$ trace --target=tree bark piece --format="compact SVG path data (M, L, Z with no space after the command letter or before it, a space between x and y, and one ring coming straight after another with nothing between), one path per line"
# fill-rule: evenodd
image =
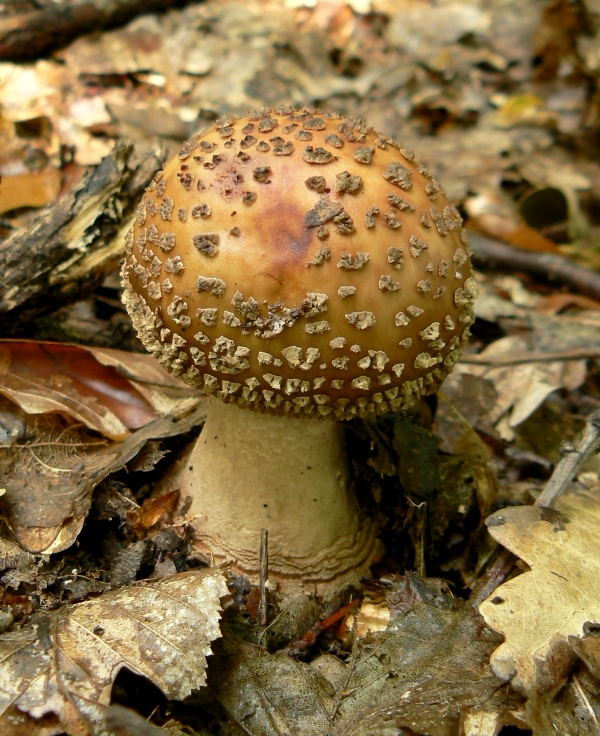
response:
M49 53L53 50L64 45L79 35L122 24L142 13L150 13L185 4L182 0L63 0L59 2L45 2L39 8L7 17L0 17L0 60L13 61L32 60Z
M118 142L114 149L86 178L83 183L62 197L42 214L34 228L20 230L0 244L0 330L5 336L22 333L24 324L43 314L47 314L93 290L107 273L116 267L124 252L123 237L133 220L135 207L145 188L165 159L165 152L161 149L139 158L134 155L132 143Z

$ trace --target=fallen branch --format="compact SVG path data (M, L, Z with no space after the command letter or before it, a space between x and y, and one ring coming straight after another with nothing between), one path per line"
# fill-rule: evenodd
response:
M167 156L163 150L158 150L139 159L134 155L132 143L118 142L114 149L86 178L83 183L69 192L44 211L33 228L19 230L0 244L0 330L5 336L21 333L24 324L43 314L47 314L91 292L108 272L116 267L124 253L123 236L132 221L134 208L142 193Z
M184 0L61 0L61 2L45 2L39 9L6 17L0 19L0 60L13 61L21 61L35 59L65 45L79 35L97 31L122 24L142 13L150 13L185 4Z
M562 255L535 251L523 250L499 241L492 240L476 234L470 233L470 241L473 248L473 264L480 268L499 268L511 271L520 271L545 281L563 284L570 288L575 292L600 301L600 273L581 267Z

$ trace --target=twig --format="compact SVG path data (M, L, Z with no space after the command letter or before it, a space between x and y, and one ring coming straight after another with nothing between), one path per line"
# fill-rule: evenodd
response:
M566 285L576 292L600 301L600 274L580 266L560 254L549 253L519 249L505 243L487 238L477 234L470 233L470 241L474 250L473 261L476 266L482 268L500 267L512 271L520 271L541 279Z
M142 13L150 13L185 4L182 0L61 0L61 2L46 3L38 9L6 17L0 19L0 60L15 61L32 60L66 44L80 34L112 27L124 23Z
M600 724L594 710L591 705L576 675L573 675L573 680L577 689L579 695L596 727L597 732L600 733Z
M474 607L476 607L492 594L497 587L504 582L513 570L517 558L508 549L503 549L500 553L478 581L472 591L468 602Z
M260 586L260 595L258 611L258 625L265 626L267 622L267 591L266 586L268 578L268 530L263 528L261 531L260 554L260 576L259 580Z
M535 502L535 506L552 507L560 495L566 490L581 467L593 453L600 449L600 411L595 411L588 418L577 447L567 442L562 443L561 448L562 457L543 491ZM503 583L512 571L517 558L508 550L504 548L474 587L469 600L473 606L477 606L490 595L499 585Z
M347 666L347 670L343 685L340 689L330 716L330 730L326 736L330 736L333 732L333 726L343 700L348 695L348 686L355 671L358 654L357 623L358 612L355 608L353 615L353 627L352 631L353 639L353 646L350 661Z
M567 361L576 360L588 360L600 358L600 348L584 348L565 351L559 351L538 353L534 352L513 355L509 357L505 356L488 356L474 354L461 357L461 363L485 366L496 367L508 366L539 362Z
M535 502L536 506L552 507L558 498L567 488L582 466L590 456L600 449L600 411L595 411L588 417L577 447L567 442L562 442L560 450L562 456L546 486Z

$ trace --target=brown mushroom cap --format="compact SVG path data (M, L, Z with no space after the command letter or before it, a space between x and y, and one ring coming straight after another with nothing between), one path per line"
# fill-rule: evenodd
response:
M360 122L306 108L300 111L282 106L237 119L227 116L216 121L213 127L193 137L157 176L138 207L135 225L127 236L124 268L125 302L144 345L174 374L223 400L278 413L342 418L404 408L421 394L434 392L457 360L473 319L475 284L471 274L467 240L460 215L428 171L414 162L413 154Z

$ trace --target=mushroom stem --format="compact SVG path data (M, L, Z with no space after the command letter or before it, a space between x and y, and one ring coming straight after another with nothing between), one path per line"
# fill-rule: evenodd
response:
M169 481L169 486L180 488L182 497L192 496L190 511L200 546L208 558L217 562L231 561L236 571L248 575L254 583L259 578L261 529L268 529L269 580L284 584L287 592L294 587L322 592L358 582L381 550L371 521L362 518L352 489L346 451L343 426L338 422L300 418L294 419L255 412L211 398L205 426L191 453Z

